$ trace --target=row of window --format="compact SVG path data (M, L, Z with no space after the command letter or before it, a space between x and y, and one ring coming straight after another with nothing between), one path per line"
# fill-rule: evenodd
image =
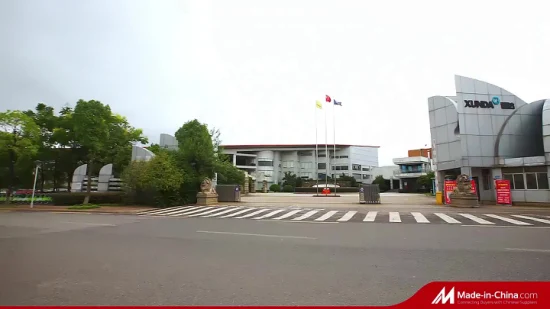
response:
M509 180L511 185L511 190L540 190L549 189L549 182L548 177L547 170L546 166L536 166L538 167L512 168L502 168L503 179Z

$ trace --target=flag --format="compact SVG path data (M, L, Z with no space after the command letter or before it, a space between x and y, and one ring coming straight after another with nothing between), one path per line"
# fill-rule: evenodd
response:
M342 102L339 102L335 100L333 101L335 106L336 105L342 106Z
M330 102L333 100L329 97L331 96L326 95L326 102Z
M316 106L318 109L322 109L322 103L320 101L316 101Z

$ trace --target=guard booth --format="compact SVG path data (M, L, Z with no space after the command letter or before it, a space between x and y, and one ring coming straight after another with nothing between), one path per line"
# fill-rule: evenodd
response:
M216 191L218 195L218 202L240 202L241 200L241 195L240 186L238 185L217 185L216 187Z
M359 202L362 204L379 204L381 203L380 198L380 192L379 185L377 184L364 184L360 187L359 194Z

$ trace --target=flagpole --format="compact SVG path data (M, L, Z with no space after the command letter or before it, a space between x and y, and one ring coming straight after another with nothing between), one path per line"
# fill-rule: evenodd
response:
M317 107L316 105L315 110L315 156L315 167L316 177L315 175L316 181L316 193L317 197L319 195L318 188L319 181L318 174L318 124ZM317 105L317 101L316 104Z
M335 126L336 126L335 119L335 105L333 101L333 131L334 145L333 152L336 159L336 133ZM336 197L336 187L337 183L336 180L337 176L335 173L334 182L334 194Z
M325 184L325 188L328 188L328 182L329 166L329 162L328 143L327 124L327 113L325 108L325 147L326 161L326 165Z

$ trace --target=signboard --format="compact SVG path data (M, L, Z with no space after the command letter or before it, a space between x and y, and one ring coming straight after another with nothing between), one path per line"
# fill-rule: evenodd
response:
M495 180L495 184L496 196L497 204L506 205L512 205L510 180L504 180L498 179L500 180Z
M463 107L476 108L489 108L494 109L495 107L500 105L501 109L515 109L515 104L510 102L501 102L499 97L494 96L490 101L478 100L464 100L465 106Z
M457 184L456 180L445 180L444 185L445 204L450 204L451 202L450 195L454 190L456 188Z
M477 194L477 189L476 185L475 180L471 179L471 193L478 195Z

